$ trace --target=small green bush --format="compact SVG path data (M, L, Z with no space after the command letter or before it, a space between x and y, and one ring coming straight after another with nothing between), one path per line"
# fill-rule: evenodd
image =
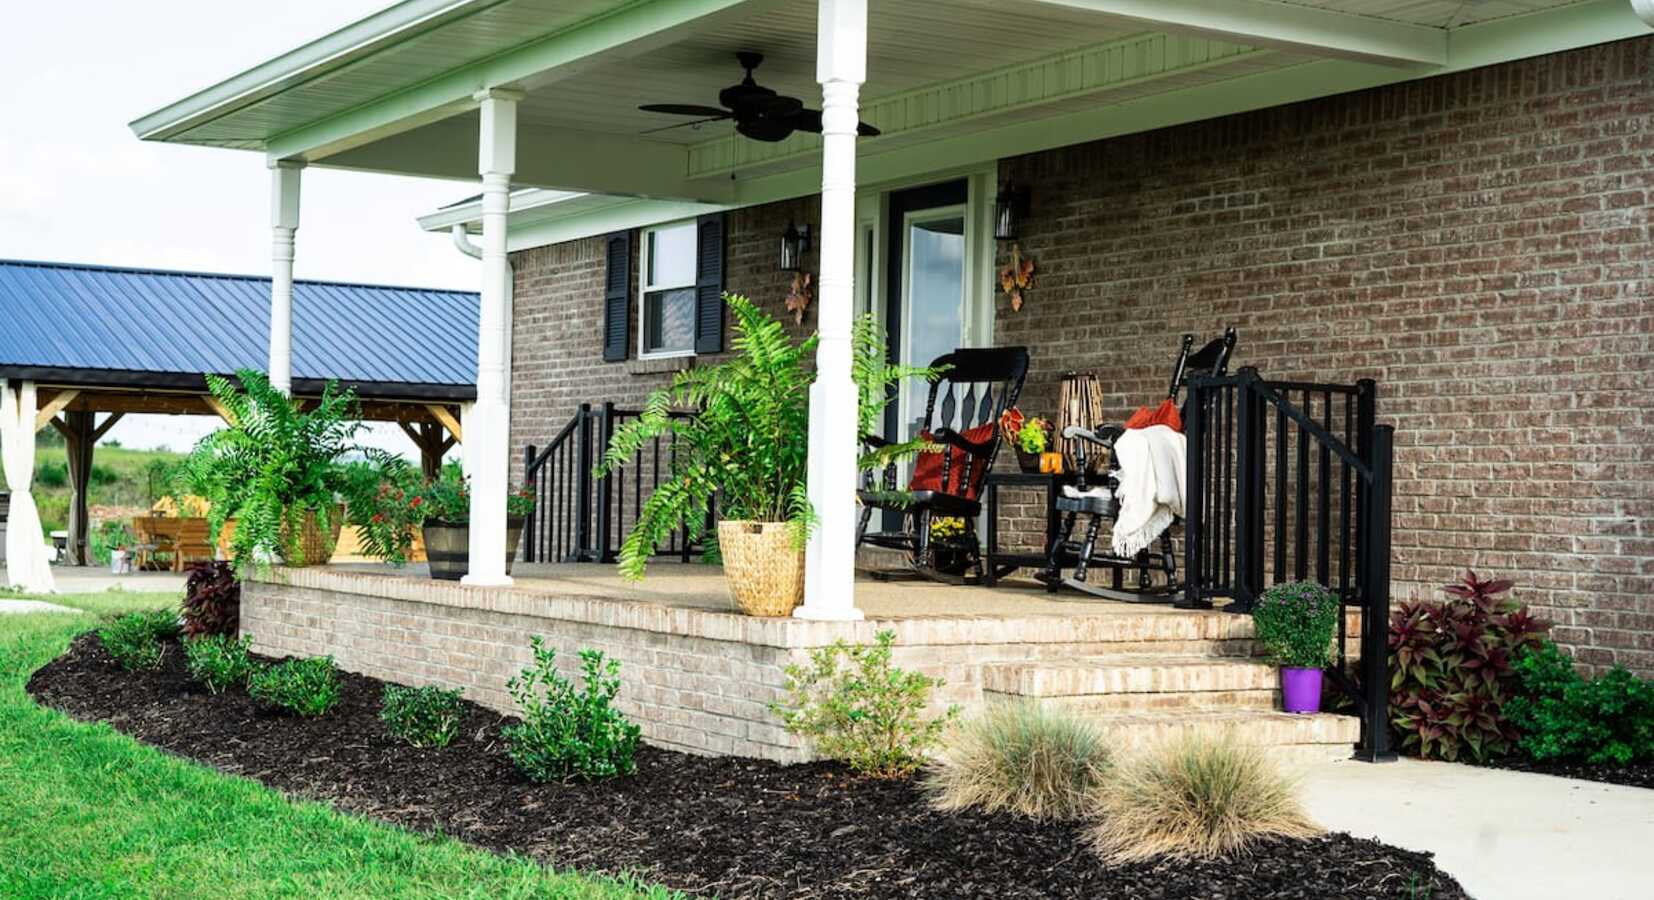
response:
M1534 761L1582 761L1587 763L1622 765L1654 759L1654 681L1640 680L1620 666L1587 681L1575 670L1572 660L1549 640L1539 648L1522 654L1515 666L1519 684L1516 694L1505 704L1505 714L1522 735L1517 748Z
M68 477L67 464L46 462L39 465L36 470L33 481L41 488L62 488L68 484Z
M283 709L302 716L312 717L321 715L333 707L339 699L340 685L336 667L331 655L289 660L262 668L252 673L248 681L248 694L265 705Z
M457 736L463 713L460 689L447 690L433 686L414 687L386 684L382 694L380 717L392 734L415 747L426 748L446 746Z
M192 678L204 684L211 693L218 694L230 688L245 685L255 666L250 657L251 637L236 639L227 635L213 634L186 639L183 643L187 669Z
M1113 767L1097 794L1096 823L1090 835L1093 848L1109 863L1123 863L1164 856L1180 859L1220 858L1241 851L1258 838L1273 836L1304 838L1321 832L1301 806L1297 782L1283 774L1261 747L1243 744L1232 733L1206 734L1192 731Z
M546 647L538 635L531 642L535 663L507 682L508 689L522 712L522 721L502 728L509 755L518 768L532 780L543 782L575 778L591 780L635 773L635 756L641 730L611 705L619 689L619 664L595 650L580 650L583 688L579 690L555 668L555 651Z
M967 720L944 739L940 759L927 773L926 786L934 807L946 811L974 808L989 812L1009 811L1037 819L1073 820L1085 814L1092 795L1111 764L1108 749L1098 728L1071 714L1026 701L993 704L980 716Z
M160 668L166 648L163 642L179 635L178 615L172 610L162 609L150 611L128 613L98 628L98 635L105 648L122 668L130 671Z
M824 756L845 762L858 772L879 777L898 777L910 774L924 764L928 751L937 745L944 728L960 713L956 705L937 716L926 715L933 691L944 681L891 666L894 631L879 631L874 644L851 646L841 640L812 652L810 666L790 665L786 668L787 703L771 704L788 732L808 738Z
M1332 656L1334 636L1342 609L1338 597L1324 586L1308 580L1274 585L1265 592L1252 612L1257 638L1276 666L1321 669L1327 666Z

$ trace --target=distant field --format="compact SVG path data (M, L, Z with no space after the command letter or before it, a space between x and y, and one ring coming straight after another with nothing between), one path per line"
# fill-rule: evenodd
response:
M94 471L89 493L89 503L93 506L131 506L148 508L158 497L170 492L164 483L163 468L175 465L184 458L182 454L163 450L134 450L116 446L99 445L94 452ZM32 493L38 506L44 531L65 529L67 525L69 498L65 449L60 441L36 445L36 469Z

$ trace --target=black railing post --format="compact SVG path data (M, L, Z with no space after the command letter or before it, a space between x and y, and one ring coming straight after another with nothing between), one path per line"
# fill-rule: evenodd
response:
M597 508L595 560L601 562L612 562L614 557L610 550L612 521L613 489L612 478L607 474L597 480ZM600 408L598 434L600 448L599 455L606 455L612 436L615 413L615 404L606 400Z
M1361 666L1362 718L1361 739L1355 754L1357 759L1372 762L1394 761L1397 755L1390 745L1388 708L1390 676L1388 670L1388 628L1391 564L1391 532L1393 457L1393 425L1374 427L1369 457L1372 476L1368 491L1362 533L1357 555L1361 560L1363 606L1361 640Z
M1372 453L1376 415L1376 382L1370 378L1356 381L1356 454L1366 465L1371 466L1373 459ZM1359 550L1365 545L1364 531L1367 521L1366 507L1372 484L1370 480L1358 478L1356 482L1355 513L1355 544L1358 549L1356 556L1356 584L1365 585L1361 568L1366 562Z
M1189 419L1186 425L1186 510L1184 526L1184 594L1174 605L1183 609L1211 609L1212 603L1205 595L1205 563L1203 556L1205 537L1205 499L1207 491L1205 466L1206 452L1206 409L1209 395L1222 387L1207 384L1202 378L1194 378L1189 385Z
M593 471L595 464L592 451L591 408L589 403L582 403L579 408L579 418L577 451L575 547L570 556L577 561L592 561L589 552L593 545L591 532Z
M538 503L529 511L524 524L524 563L535 563L535 550L537 539L537 514ZM537 476L534 469L537 455L537 448L532 443L525 447L524 458L524 487L537 497L536 484Z
M1236 499L1235 602L1233 612L1249 612L1263 590L1264 524L1263 492L1266 469L1264 422L1264 404L1257 391L1260 380L1255 368L1245 367L1238 372L1235 424L1236 432Z

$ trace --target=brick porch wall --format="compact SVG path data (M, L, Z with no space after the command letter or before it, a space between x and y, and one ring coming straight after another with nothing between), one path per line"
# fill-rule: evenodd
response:
M1654 186L1654 39L1640 39L1006 160L1000 174L1031 186L1032 209L1021 244L1038 262L1038 284L1021 313L999 303L996 340L1031 346L1035 363L1021 406L1032 413L1051 413L1061 372L1085 368L1107 373L1109 409L1119 417L1162 395L1179 333L1214 334L1229 323L1241 331L1234 366L1256 365L1267 377L1349 382L1365 376L1378 380L1380 419L1397 425L1396 596L1429 595L1466 566L1514 577L1518 596L1558 623L1554 636L1590 667L1618 662L1654 675L1654 251L1649 247L1650 191ZM658 365L600 362L602 245L590 240L518 253L513 447L548 438L583 400L634 402L666 379ZM730 213L729 287L778 310L787 280L774 270L775 242L790 217L816 225L818 204L810 198ZM1042 511L1007 496L1007 512L1030 529Z

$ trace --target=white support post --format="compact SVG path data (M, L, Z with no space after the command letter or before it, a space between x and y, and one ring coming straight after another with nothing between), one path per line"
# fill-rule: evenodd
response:
M272 276L268 376L273 388L285 394L291 394L292 320L292 303L296 231L299 225L300 203L300 182L304 162L284 160L270 161L271 176Z
M479 169L482 185L482 280L478 353L477 398L464 425L467 462L470 466L470 496L469 567L464 582L476 585L508 585L512 581L506 573L506 498L509 482L507 357L509 353L507 319L512 276L507 251L507 224L511 176L515 169L516 113L520 92L489 88L474 95L480 106Z
M819 521L807 548L805 603L794 612L797 618L821 620L858 620L864 618L854 601L858 395L853 382L851 337L854 302L854 218L859 88L865 79L866 39L866 0L820 0L818 7L818 49L817 80L822 86L822 169L817 376L811 388L808 445L808 492Z

